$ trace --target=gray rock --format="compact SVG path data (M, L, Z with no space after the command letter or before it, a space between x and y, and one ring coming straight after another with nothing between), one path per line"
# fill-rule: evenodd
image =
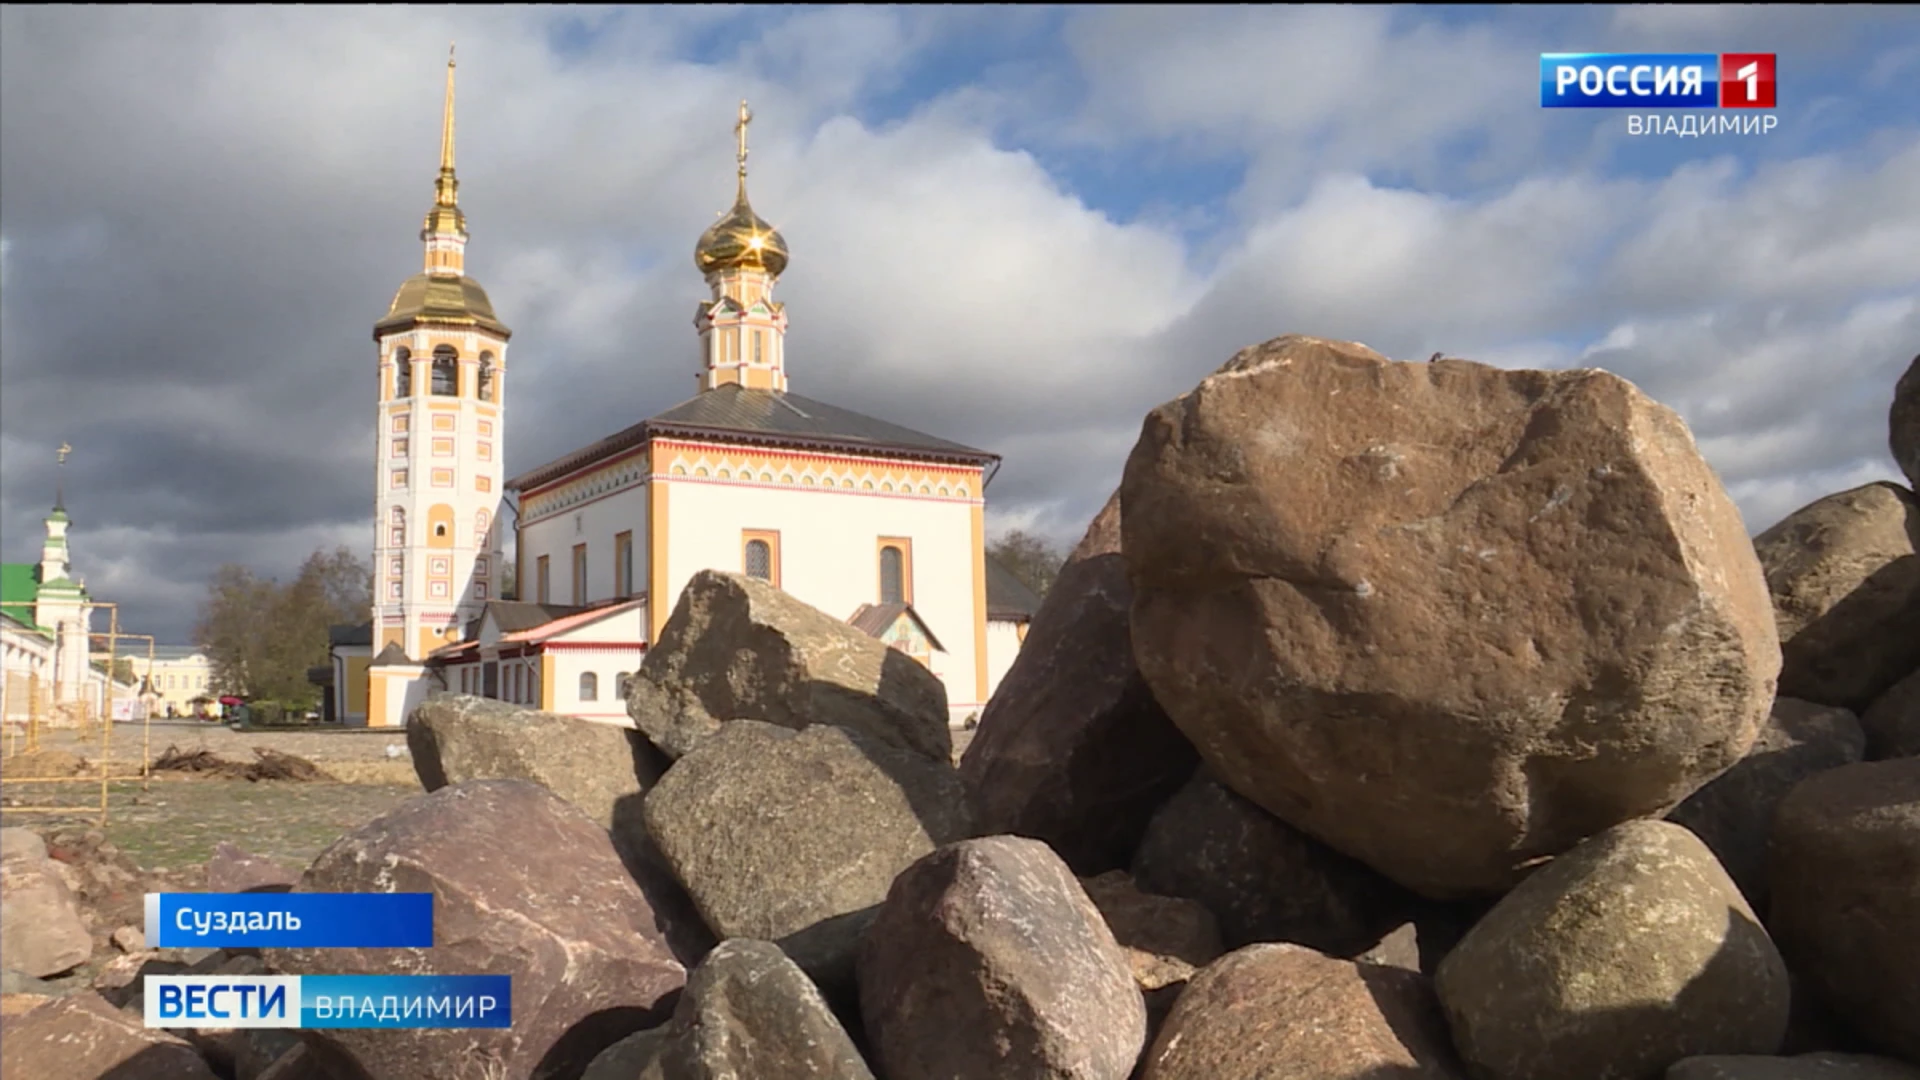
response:
M1862 760L1866 740L1854 715L1844 709L1779 697L1754 744L1743 759L1670 812L1666 819L1687 828L1704 840L1763 920L1767 905L1767 846L1774 810L1797 783L1824 770Z
M252 854L226 841L217 843L206 867L205 876L207 892L227 893L288 891L298 880L301 872L286 867L270 859Z
M1120 549L1121 509L1117 491L1094 519L1044 599L1015 658L986 707L959 767L974 799L981 832L1030 836L1047 842L1078 874L1089 875L1126 866L1156 808L1194 772L1198 755L1155 700L1134 659L1130 623L1132 595Z
M1920 505L1913 493L1896 484L1881 481L1825 497L1793 513L1753 539L1773 598L1783 659L1778 692L1784 696L1838 706L1860 713L1901 679L1920 667L1920 633L1914 632L1920 610Z
M40 837L28 829L11 827L0 829L0 955L5 955L5 967L37 978L61 974L86 961L93 951L93 940L76 897L50 858Z
M1916 356L1905 373L1897 382L1889 415L1889 443L1893 458L1899 465L1911 485L1920 488L1920 356Z
M1193 391L1149 414L1122 479L1124 552L1135 594L1132 621L1136 657L1154 694L1222 782L1281 819L1408 887L1440 900L1505 893L1533 864L1619 822L1666 811L1744 755L1771 703L1781 655L1764 579L1740 515L1678 416L1617 377L1598 370L1517 371L1457 360L1396 364L1360 345L1288 336L1245 350Z
M287 974L507 973L515 981L511 1029L317 1030L302 1033L322 1062L347 1061L371 1080L464 1080L485 1060L499 1063L503 1080L575 1076L604 1048L633 1031L664 1020L670 997L684 985L686 971L672 955L645 896L627 875L606 831L583 811L525 780L480 780L449 786L401 805L329 846L306 872L296 891L433 892L435 946L425 949L267 949L268 966Z
M1672 1066L1665 1074L1665 1080L1920 1080L1920 1069L1892 1059L1868 1055L1814 1053L1790 1057L1744 1056L1704 1056L1685 1059Z
M678 758L724 721L749 719L798 730L810 725L838 725L950 765L953 750L944 684L923 665L834 616L807 605L772 584L742 575L704 569L692 577L631 685L627 709L638 729L671 758Z
M1867 756L1873 760L1920 756L1920 668L1916 670L1879 696L1860 718L1867 739Z
M1611 828L1545 865L1500 901L1440 964L1435 985L1461 1056L1485 1080L1525 1080L1552 1076L1653 1080L1681 1058L1709 1054L1768 1054L1780 1047L1788 1022L1789 990L1785 965L1736 887L1703 843L1687 829L1664 821L1635 821Z
M723 725L679 759L646 797L642 813L662 856L716 935L774 941L832 995L849 985L859 936L898 873L940 844L970 835L971 823L964 789L952 765L870 739L851 729L821 724L799 731L744 719Z
M582 1075L581 1080L678 1080L665 1073L664 1054L672 1042L670 1029L663 1026L637 1032L618 1041L596 1057Z
M1382 931L1406 917L1412 896L1369 868L1334 851L1227 789L1204 768L1155 813L1132 864L1133 876L1148 892L1197 900L1218 917L1225 946L1232 949L1258 942L1294 942L1336 955L1352 955L1378 939Z
M1920 758L1904 758L1832 769L1798 785L1780 805L1775 816L1770 855L1772 898L1769 922L1782 951L1809 989L1841 1019L1882 1050L1920 1064L1920 911Z
M1292 944L1259 944L1229 954L1194 976L1145 1058L1141 1080L1332 1080L1379 1077L1397 1080L1460 1080L1464 1076L1453 1054L1427 978L1415 972L1338 960Z
M1063 861L1037 839L997 836L951 844L923 858L897 877L861 951L858 980L861 1010L879 1073L889 1080L951 1080L956 1077L1046 1077L1055 1080L1123 1080L1132 1070L1144 1043L1147 1012L1125 956L1102 917Z

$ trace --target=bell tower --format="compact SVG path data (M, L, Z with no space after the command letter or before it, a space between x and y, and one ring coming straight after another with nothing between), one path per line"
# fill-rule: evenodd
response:
M743 99L735 129L737 145L737 194L734 206L701 235L696 247L695 261L710 287L711 298L696 309L695 324L702 342L703 365L698 382L703 391L734 383L749 388L785 392L784 337L787 321L784 304L771 298L773 285L790 261L783 237L753 211L747 196L747 132L753 116Z
M411 661L460 638L462 629L497 594L502 571L499 514L502 495L505 376L509 330L495 315L484 289L465 273L466 221L458 204L455 168L455 65L451 48L447 64L439 169L420 238L424 246L424 271L405 280L374 330L377 379L373 641L376 655L395 644Z

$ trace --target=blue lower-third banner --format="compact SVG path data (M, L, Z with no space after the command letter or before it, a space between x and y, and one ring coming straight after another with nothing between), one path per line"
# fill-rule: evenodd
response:
M144 978L145 1026L163 1028L507 1028L511 1020L511 976L501 975L444 975L152 976Z
M433 894L427 893L153 893L145 895L145 941L153 948L235 947L326 948L427 948L433 944Z

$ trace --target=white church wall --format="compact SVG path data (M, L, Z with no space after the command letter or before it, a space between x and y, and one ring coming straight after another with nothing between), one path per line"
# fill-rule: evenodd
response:
M587 544L588 584L586 599L591 602L615 596L615 539L621 532L631 532L633 543L634 594L646 590L648 488L642 483L582 503L522 526L518 541L526 550L520 561L519 599L538 601L538 556L549 557L550 604L572 604L573 546Z
M747 484L676 477L666 481L669 560L665 571L669 605L675 603L691 576L703 568L742 572L744 530L779 533L778 582L787 592L837 618L848 619L861 604L879 602L879 538L898 537L911 540L911 600L945 650L931 665L947 687L950 710L956 722L981 706L976 687L971 499L912 497L783 485Z
M597 722L631 726L624 702L617 693L620 674L632 674L639 669L644 650L637 645L613 647L577 648L550 648L548 652L554 692L551 711ZM623 637L607 632L604 640L634 641L643 631L636 625L622 630ZM590 674L594 677L594 700L585 700L581 695L581 675Z
M987 666L989 699L1013 663L1021 646L1019 624L1007 621L989 621L987 625Z

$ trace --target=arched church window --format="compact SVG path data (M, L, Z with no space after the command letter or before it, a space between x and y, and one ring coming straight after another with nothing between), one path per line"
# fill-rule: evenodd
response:
M434 396L452 396L458 393L458 359L456 350L450 346L443 345L435 348L432 360L432 378L431 391Z
M483 509L477 512L475 526L476 544L484 550L488 547L490 519L489 512Z
M478 396L480 400L490 402L495 400L495 384L494 355L490 352L483 352L480 357L478 375Z
M617 675L616 686L616 691L620 700L624 702L630 694L634 674L630 672L622 672Z
M411 352L405 347L400 347L393 353L396 367L395 384L395 398L403 398L411 396Z
M881 603L904 603L904 565L903 554L899 547L887 546L880 551Z
M752 333L752 363L757 364L763 363L763 344L764 336L763 332L757 330Z
M580 674L579 681L579 699L584 702L597 701L597 674L590 672Z
M771 580L771 546L764 540L755 539L749 541L745 547L745 572L747 576L764 580Z
M402 546L405 542L405 511L400 507L396 506L392 508L390 519L390 546Z

